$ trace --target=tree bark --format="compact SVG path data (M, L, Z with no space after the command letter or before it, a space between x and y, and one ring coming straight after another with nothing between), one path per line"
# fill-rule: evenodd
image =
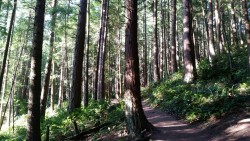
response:
M154 19L154 46L153 48L154 52L153 50L154 56L153 62L154 68L153 66L154 74L154 82L155 82L159 81L160 77L159 70L159 63L158 58L159 54L158 43L158 36L157 21L157 1L159 0L154 0L154 17L153 15Z
M158 43L160 51L159 52L159 71L160 79L164 78L163 77L163 71L164 59L163 61L164 56L163 47L164 46L163 41L163 35L164 37L163 31L163 27L162 22L161 20L160 28L159 37L158 35L159 39L159 45ZM162 8L162 0L161 1L161 5L160 3L161 6L161 10Z
M98 74L99 64L98 66L99 62L99 58L100 54L99 56L100 48L100 46L98 46L96 54L97 56L96 55L96 60L95 75L93 83L94 81L93 90L94 88L93 92L94 90L93 95L93 99L96 100L97 100L97 93L98 79Z
M164 0L162 2L162 8L161 12L162 16L162 31L163 45L162 43L163 51L163 55L162 53L163 57L163 78L166 78L167 74L166 76L167 68L167 63L166 59L167 61L166 54L167 47L166 43L169 41L166 41L166 1Z
M31 30L31 19L32 21L31 13L31 9L29 12L28 25L26 31L25 40L23 45L26 49L25 50L29 56L29 60L28 61L24 61L23 63L23 67L22 67L23 72L21 73L19 77L21 78L21 85L23 85L19 88L18 95L18 99L21 100L21 99L23 100L27 100L27 95L26 95L28 87L29 79L28 77L29 73L28 75L30 68L30 53L31 53L29 48L27 48L29 39L29 37ZM18 116L19 112L19 109L20 105L17 105L16 109L18 110L16 112ZM25 95L24 93L25 91Z
M213 7L212 0L209 0L209 9L208 18L208 22L209 38L209 59L211 63L213 58L215 56L214 45L214 38L213 33L214 35L213 30Z
M4 108L3 105L4 104L3 101L4 103L5 90L7 83L9 68L9 60L8 63L5 69L6 69L5 77L3 85L3 89L1 94L1 98L0 113L0 122L3 122L4 118L2 117L3 109ZM1 125L0 128L1 130Z
M61 55L62 59L61 66L60 77L59 92L58 96L59 95L58 99L59 97L58 102L58 107L61 108L62 106L62 102L63 104L64 96L63 98L65 91L64 92L65 84L64 86L65 81L64 83L65 77L65 60L66 62L65 56L64 56L66 52L65 49L67 47L66 43L64 47L62 47L62 57ZM54 110L54 108L51 109Z
M84 107L87 107L88 105L88 92L89 94L88 86L89 81L88 83L88 81L89 77L88 79L89 70L88 72L89 66L89 41L90 35L89 37L90 23L90 0L88 0L88 4L87 17L87 31L86 46L85 64L85 74L84 89L83 96L84 94L83 101Z
M108 5L109 1L107 0L103 0L102 3L102 15L101 20L102 18L101 24L100 35L99 42L99 46L100 50L99 55L98 74L97 92L97 98L98 100L102 100L104 97L104 74L105 56L106 43L107 29L108 11Z
M176 37L175 39L176 35L176 0L171 0L171 4L170 8L171 6L170 22L170 38L171 54L171 72L173 73L177 72L177 67L176 52Z
M149 130L151 129L150 126L151 125L146 118L146 117L143 110L141 102L140 84L139 67L138 47L137 38L137 5L137 1L131 0L126 0L126 17L127 17L126 21L125 52L125 58L126 62L125 69L125 110L127 121L127 125L128 133L133 136L139 135L144 129Z
M242 6L243 12L245 23L245 31L247 44L248 52L248 66L250 72L250 26L248 17L247 4L246 0L242 0Z
M168 77L171 71L171 55L170 44L169 42L170 38L169 34L170 36L170 30L169 32L170 27L169 24L167 24L167 27L165 27L169 30L166 31L166 38L167 36L166 41L166 46L167 44L166 49L166 63L167 61L166 67L167 65L166 69L167 67L166 76ZM167 19L167 23L171 23L170 22L170 11L169 13L170 9L169 11L170 7L170 0L168 0L167 11L167 16L166 14Z
M65 13L64 18L64 27L65 25L64 32L64 45L61 50L62 50L62 54L61 59L62 57L60 77L59 94L58 107L60 108L62 107L62 103L64 99L59 97L66 95L66 98L70 99L69 98L70 85L69 87L68 71L66 69L68 65L67 64L68 59L67 54L67 48L68 40L67 27L68 13ZM54 108L54 105L51 104L51 109L53 112ZM70 9L69 8L70 4L67 4L67 8L65 7L66 10ZM51 101L54 104L53 98ZM66 83L65 81L66 78ZM52 94L51 97L52 98Z
M196 60L195 64L197 65L199 63L200 59L200 53L199 38L199 34L198 33L199 29L197 28L199 28L198 21L199 20L197 16L196 18L195 27L195 31L193 33L193 39L195 43L194 44L195 60Z
M25 74L24 87L22 91L22 97L23 99L27 99L28 95L27 92L28 94L29 83L29 79L30 69L31 63L31 59L29 59L28 63L26 65L26 70Z
M86 19L87 1L85 0L81 0L80 3L80 10L78 16L78 24L75 47L74 56L73 68L72 81L72 85L71 92L69 100L69 110L70 114L75 108L80 108L81 106L82 79L83 60L83 55L85 43L85 33Z
M102 82L98 82L99 80L100 65L98 64L100 64L101 52L104 49L101 47L105 47L104 43L105 29L106 29L105 26L105 21L106 15L105 17L106 13L105 15L107 9L104 8L106 8L107 0L102 0L102 10L100 22L99 40L98 42L97 57L95 74L94 89L94 94L93 96L94 100L101 99L99 98L103 96L101 95L99 95L98 92L99 83L101 83L100 86L103 86L103 83Z
M10 41L12 33L12 29L14 24L16 12L17 2L17 0L14 0L14 7L13 7L11 19L8 33L6 44L4 54L3 61L1 66L0 79L0 91L1 93L3 79L6 65L8 52L10 43Z
M148 80L147 75L148 75L147 72L148 74L147 67L148 63L147 62L147 56L148 58L147 53L147 46L148 48L147 43L147 14L146 12L147 4L146 0L144 2L144 15L143 20L144 36L144 41L143 54L144 54L143 58L144 56L143 61L143 76L142 74L143 78L143 81L142 86L144 86L144 88L147 84L147 78Z
M230 71L232 71L232 59L230 45L229 40L227 38L226 31L225 22L226 21L222 20L222 31L224 39L226 43L226 47L228 52L227 51L229 65L230 67ZM222 6L222 13L221 11L222 17L222 19L225 19L225 15L223 11L224 11L224 9Z
M29 79L30 85L29 93L28 114L28 123L27 127L26 140L29 141L35 141L33 140L39 141L41 140L40 123L40 105L41 85L41 68L42 50L43 40L44 22L45 4L45 0L37 0L36 7L33 32L32 51L31 58L31 62L30 81Z
M204 45L204 56L210 57L209 56L209 35L208 24L207 15L206 17L207 11L207 4L206 0L202 0L202 11L203 15L202 13L204 20L204 29L205 27L204 35L205 37L204 42L206 42L207 47L207 49ZM206 38L206 41L205 40Z
M193 33L194 32L193 27L193 10L192 3L193 2L189 3L189 12L190 10L189 18L189 22L190 36L190 40L191 48L190 48L192 64L193 68L193 72L194 80L195 80L197 76L196 71L195 56L195 47Z
M236 45L234 46L238 49L239 48L238 41L237 33L236 24L235 10L234 5L234 0L231 0L231 6L230 4L231 8L230 6L231 14L231 45Z
M5 78L2 91L1 94L1 98L0 113L0 120L1 118L0 123L1 121L0 127L0 131L1 129L4 118L4 116L2 116L3 112L3 109L7 108L3 106L4 99L6 88L8 78L9 66L9 59L7 63L5 70L6 68ZM9 57L11 55L8 55L8 59Z
M11 112L12 114L14 120L14 117L14 89L16 80L16 76L20 62L23 51L23 47L22 47L19 55L17 63L15 67L13 77L12 75L11 87L9 92L9 96L8 101L10 98L9 107L9 111L8 124L10 128L11 118ZM14 130L14 121L13 119L13 132ZM3 119L4 119L5 115L3 115ZM5 108L7 108L7 103L6 106ZM1 125L2 127L2 122ZM3 120L1 121L3 122Z
M54 0L53 10L51 22L51 30L50 39L50 43L49 47L50 47L48 59L46 67L45 74L44 84L42 89L41 100L40 113L41 111L40 117L41 115L41 120L42 122L45 118L45 115L47 102L48 96L49 86L51 71L52 59L54 43L55 33L55 24L57 15L56 12L57 0ZM61 97L59 95L59 100L63 99L62 98L62 94Z
M52 75L53 77L51 79L51 86L50 91L51 97L50 99L51 111L55 110L54 109L54 103L55 89L55 77L54 79L55 71L55 63L52 59ZM59 108L62 108L59 106L62 106L58 104L58 109ZM59 103L59 97L58 99L58 103Z
M221 32L221 28L220 13L220 5L218 0L215 0L215 12L216 24L216 28L217 42L217 50L218 54L220 54L222 50L222 41Z
M194 53L193 44L191 40L192 40L191 36L192 32L192 25L191 27L190 23L193 23L189 21L193 19L190 18L191 14L190 12L190 8L191 2L190 4L189 0L182 0L183 6L183 36L184 54L183 60L184 62L184 81L188 83L194 81L195 77L195 66L193 62L195 62L194 58L192 57Z

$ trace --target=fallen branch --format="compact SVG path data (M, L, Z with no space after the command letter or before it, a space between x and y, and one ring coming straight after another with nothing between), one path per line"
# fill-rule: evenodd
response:
M111 122L107 122L107 123L102 124L96 127L94 127L86 131L84 131L76 135L66 138L66 140L77 140L84 139L89 136L89 134L97 132L102 128L106 126L111 124Z

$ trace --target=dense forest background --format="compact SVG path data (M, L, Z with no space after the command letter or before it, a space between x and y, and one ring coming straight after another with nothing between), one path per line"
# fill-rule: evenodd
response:
M148 123L143 113L141 103L141 98L149 98L152 104L161 107L178 118L182 118L190 122L205 120L212 116L220 117L239 108L250 108L244 103L249 100L250 82L249 76L250 66L250 2L246 0L141 0L136 1L106 0L18 0L0 0L0 90L1 94L0 109L0 127L1 131L0 138L14 140L31 140L48 138L49 133L52 140L61 140L94 127L98 128L110 123L112 128L91 136L97 140L102 134L127 127L129 133L133 136L137 136L144 128L151 130L148 126L144 127L143 123ZM114 104L112 99L118 99L120 104ZM143 122L137 125L138 118Z

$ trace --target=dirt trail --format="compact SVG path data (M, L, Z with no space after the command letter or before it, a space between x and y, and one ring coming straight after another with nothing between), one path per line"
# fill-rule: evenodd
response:
M204 129L198 128L196 126L192 126L181 121L176 120L176 119L162 111L158 109L154 109L149 106L144 102L143 105L144 111L150 123L151 122L159 131L157 132L153 132L151 139L151 140L156 141L225 141L230 140L235 141L233 140L240 141L250 141L250 118L245 116L239 117L231 117L227 119L219 121L212 125Z

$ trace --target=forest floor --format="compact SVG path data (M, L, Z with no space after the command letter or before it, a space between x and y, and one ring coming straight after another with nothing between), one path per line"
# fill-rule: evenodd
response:
M250 113L245 111L239 111L233 114L227 115L220 119L210 118L207 122L203 122L192 124L185 123L184 121L178 120L173 117L165 112L158 109L150 107L146 100L143 104L144 111L150 123L151 123L159 130L152 133L151 140L156 141L226 141L230 140L235 141L245 141L250 140L250 131L249 133L250 125Z

